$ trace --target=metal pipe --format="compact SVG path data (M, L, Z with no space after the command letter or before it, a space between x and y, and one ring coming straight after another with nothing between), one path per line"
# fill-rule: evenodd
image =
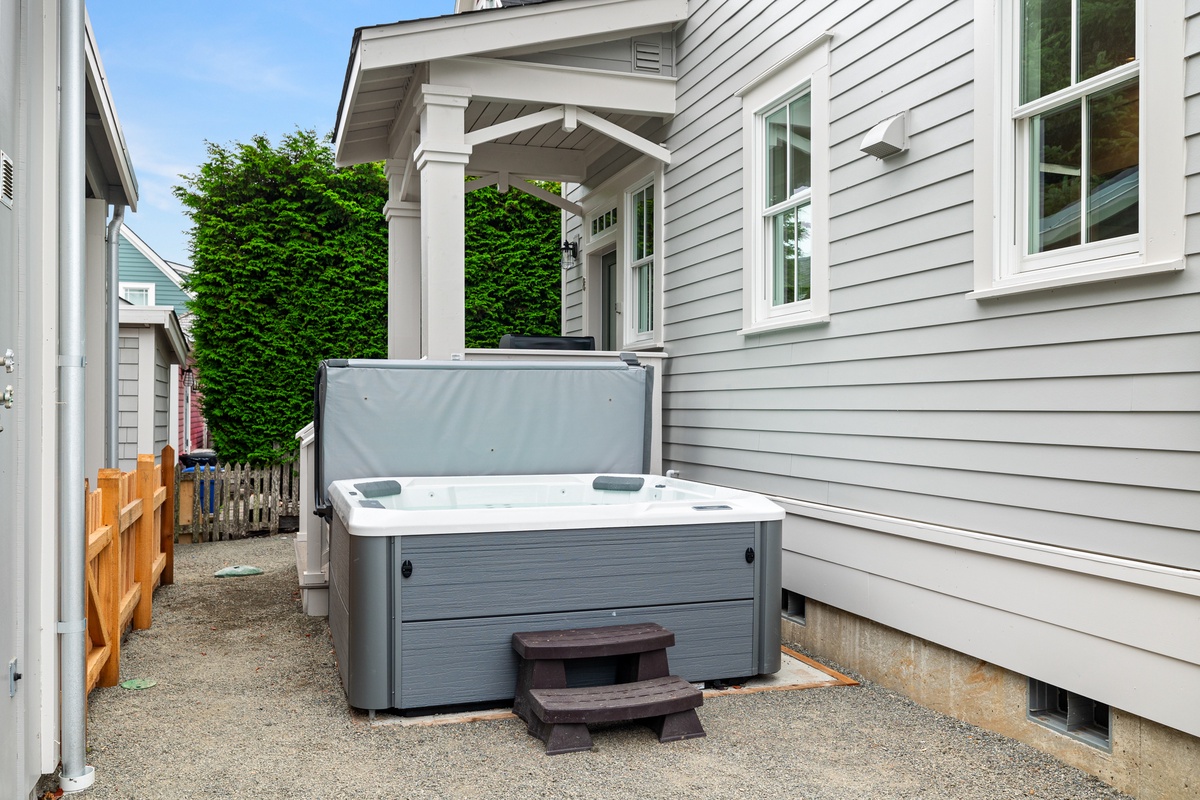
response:
M94 782L94 769L85 764L86 636L84 477L85 388L84 383L85 336L84 317L85 278L86 116L85 10L83 0L59 0L60 31L59 50L60 97L58 170L59 350L58 532L60 580L60 604L59 615L61 694L61 788L66 792L83 791Z
M105 467L118 468L118 405L119 353L119 232L123 223L125 205L114 204L112 216L107 229L106 274L105 294L106 300L106 347L105 402L106 406L105 441Z

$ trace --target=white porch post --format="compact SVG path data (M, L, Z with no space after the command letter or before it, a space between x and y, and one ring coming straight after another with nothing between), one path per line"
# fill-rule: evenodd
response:
M465 349L465 258L464 231L465 168L472 148L464 142L465 114L470 92L463 88L425 84L421 87L422 99L420 134L421 140L414 153L416 167L420 170L421 291L421 355L434 359L447 359Z
M422 296L421 206L419 202L405 201L401 195L407 160L388 159L386 163L386 171L389 182L389 200L384 210L388 225L388 332L387 353L389 358L418 359L422 354Z

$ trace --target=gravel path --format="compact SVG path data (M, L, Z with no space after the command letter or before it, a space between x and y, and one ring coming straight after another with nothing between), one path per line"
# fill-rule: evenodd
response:
M731 798L809 800L917 798L957 800L1042 797L1063 800L1126 797L1084 773L1021 744L920 707L873 684L710 698L699 711L708 738L660 745L644 726L612 726L596 730L594 751L553 757L513 719L427 727L369 724L366 715L348 709L337 673L326 620L302 616L290 536L177 547L175 583L156 592L153 628L131 634L123 647L122 678L150 678L158 683L148 690L96 689L89 706L89 761L98 772L88 798L513 798ZM238 563L263 567L265 575L217 580L215 570Z

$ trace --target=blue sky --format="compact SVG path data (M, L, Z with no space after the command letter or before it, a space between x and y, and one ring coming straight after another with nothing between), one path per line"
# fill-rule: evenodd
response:
M170 261L190 262L186 231L191 225L170 189L181 182L178 175L194 173L205 158L205 141L223 144L246 141L255 134L266 134L273 142L297 127L314 129L322 135L333 129L355 27L451 13L454 0L292 0L260 0L189 2L88 0L88 11L139 182L139 212L127 216L128 225L161 256Z

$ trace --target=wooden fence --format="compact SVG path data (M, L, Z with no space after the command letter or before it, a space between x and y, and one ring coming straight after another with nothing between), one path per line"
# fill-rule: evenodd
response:
M156 465L154 455L139 455L136 470L126 473L118 469L100 469L96 490L86 492L85 524L87 533L87 692L98 686L115 686L119 679L121 638L127 625L142 630L151 626L153 589L173 581L175 462L174 450L168 445L161 454L161 465Z
M189 472L180 471L177 477L178 517L179 536L190 536L190 542L204 542L243 538L253 532L278 533L286 518L298 518L300 491L298 460L290 463L261 467L242 464L226 464L213 467L199 465Z

